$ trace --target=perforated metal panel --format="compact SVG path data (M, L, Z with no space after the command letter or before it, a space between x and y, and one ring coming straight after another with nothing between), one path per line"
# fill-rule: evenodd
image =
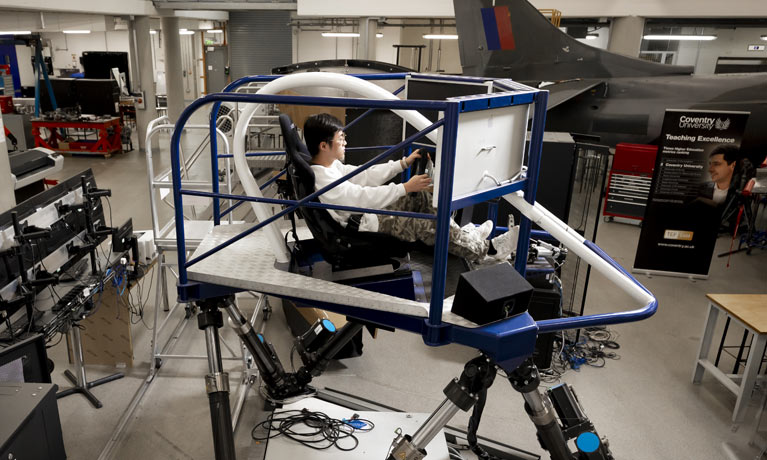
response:
M229 35L231 50L230 73L233 80L249 75L270 74L272 68L292 63L292 33L289 25L290 11L231 11L229 21Z

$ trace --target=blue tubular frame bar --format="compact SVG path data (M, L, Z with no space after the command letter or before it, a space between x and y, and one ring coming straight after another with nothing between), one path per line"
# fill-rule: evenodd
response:
M540 153L542 149L548 95L548 91L541 91L534 95L534 107L533 126L528 151L528 166L524 194L525 199L529 204L534 204L538 185L540 161ZM516 253L515 268L524 278L526 269L528 250L528 234L529 236L533 225L528 218L522 215L520 223L518 243Z
M442 305L444 297L448 255L450 211L452 200L453 176L458 122L459 102L449 102L444 112L444 124L440 162L440 177L449 179L440 181L438 196L438 214L435 240L430 309L423 340L428 344L437 344L443 339L440 335L442 312Z
M215 194L219 192L218 165L219 158L229 157L232 155L218 155L218 141L215 134L218 118L218 113L223 101L215 101L211 110L209 118L210 130L211 172L212 190ZM243 77L227 85L222 91L224 93L230 93L242 86L250 83L261 82L271 82L281 77L277 75L261 75L259 76L249 76ZM372 81L393 80L400 80L405 79L408 74L404 73L393 73L391 74L351 74L350 76ZM213 198L213 215L214 225L220 225L220 220L222 216L219 198ZM374 109L371 108L357 119L364 117ZM395 95L404 90L404 85L394 93ZM53 95L52 90L49 89L49 93Z
M657 310L658 302L654 295L640 283L627 271L608 255L599 247L599 246L587 240L583 243L590 249L613 267L621 272L635 284L650 295L652 299L648 304L638 310L590 315L579 317L562 318L538 321L539 334L570 329L616 324L639 321L647 318L653 315Z
M273 177L268 180L262 185L258 189L263 190L269 186L287 173L287 169L283 169L277 174ZM239 200L236 204L232 205L232 206L221 213L221 217L225 216L237 208L245 202L243 200Z
M369 109L344 127L344 131L349 129L365 118L377 109ZM405 89L405 85L403 85L391 94L396 95L400 93Z
M186 268L234 243L316 198L331 189L366 170L393 153L443 125L443 120L439 120L428 127L412 135L403 141L378 155L348 174L330 184L300 200L295 204L278 212L269 218L195 258L189 261L185 261L185 243L181 241L184 237L182 200L181 196L189 191L174 187L174 203L176 207L176 226L178 245L179 281L182 285L187 283ZM187 107L179 118L171 140L171 152L174 184L181 184L179 161L180 133L191 114L201 106L216 100L228 100L236 96L242 96L235 99L243 99L248 102L261 102L265 99L272 100L285 100L306 105L339 104L350 107L362 105L380 105L397 107L403 105L403 101L346 100L339 98L325 98L329 101L322 101L322 98L308 98L293 96L276 96L215 93L196 100ZM213 191L212 196L215 203L223 194ZM429 101L418 101L414 106L425 105L430 108ZM443 106L448 104L438 104Z
M304 207L366 213L425 219L434 220L438 218L433 214L420 213L405 211L397 211L381 209L373 209L330 204L319 202L309 202L303 203L297 200L293 200L261 197L253 197L245 195L215 194L211 192L196 190L181 190L182 195L205 197L211 198L216 197L228 199L271 204L278 204L294 206L298 208ZM192 265L191 261L188 265Z

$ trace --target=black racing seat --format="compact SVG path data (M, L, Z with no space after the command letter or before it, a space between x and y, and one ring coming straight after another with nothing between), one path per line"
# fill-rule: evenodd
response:
M324 259L336 269L347 269L386 264L397 264L392 257L405 257L411 244L397 239L389 235L372 232L361 232L347 229L334 220L326 209L307 207L301 207L300 212L315 240L317 248ZM315 177L311 167L311 156L307 148L299 136L295 125L287 114L281 114L279 119L286 150L286 166L288 179L290 183L289 198L299 200L304 198L315 192Z

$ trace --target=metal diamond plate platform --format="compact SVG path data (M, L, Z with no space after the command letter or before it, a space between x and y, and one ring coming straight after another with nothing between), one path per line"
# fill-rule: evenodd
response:
M191 266L188 270L189 280L265 293L279 297L284 296L389 312L419 317L428 317L428 304L373 292L353 287L288 272L275 267L275 258L265 237L260 232L256 232ZM196 257L252 226L253 224L216 226L203 240L192 258ZM461 326L474 328L479 326L449 312L452 303L448 301L442 318L444 322Z

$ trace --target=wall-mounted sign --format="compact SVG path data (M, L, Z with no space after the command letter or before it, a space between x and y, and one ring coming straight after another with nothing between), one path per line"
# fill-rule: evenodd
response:
M753 45L748 45L747 51L764 51L767 47L766 45L752 44Z

